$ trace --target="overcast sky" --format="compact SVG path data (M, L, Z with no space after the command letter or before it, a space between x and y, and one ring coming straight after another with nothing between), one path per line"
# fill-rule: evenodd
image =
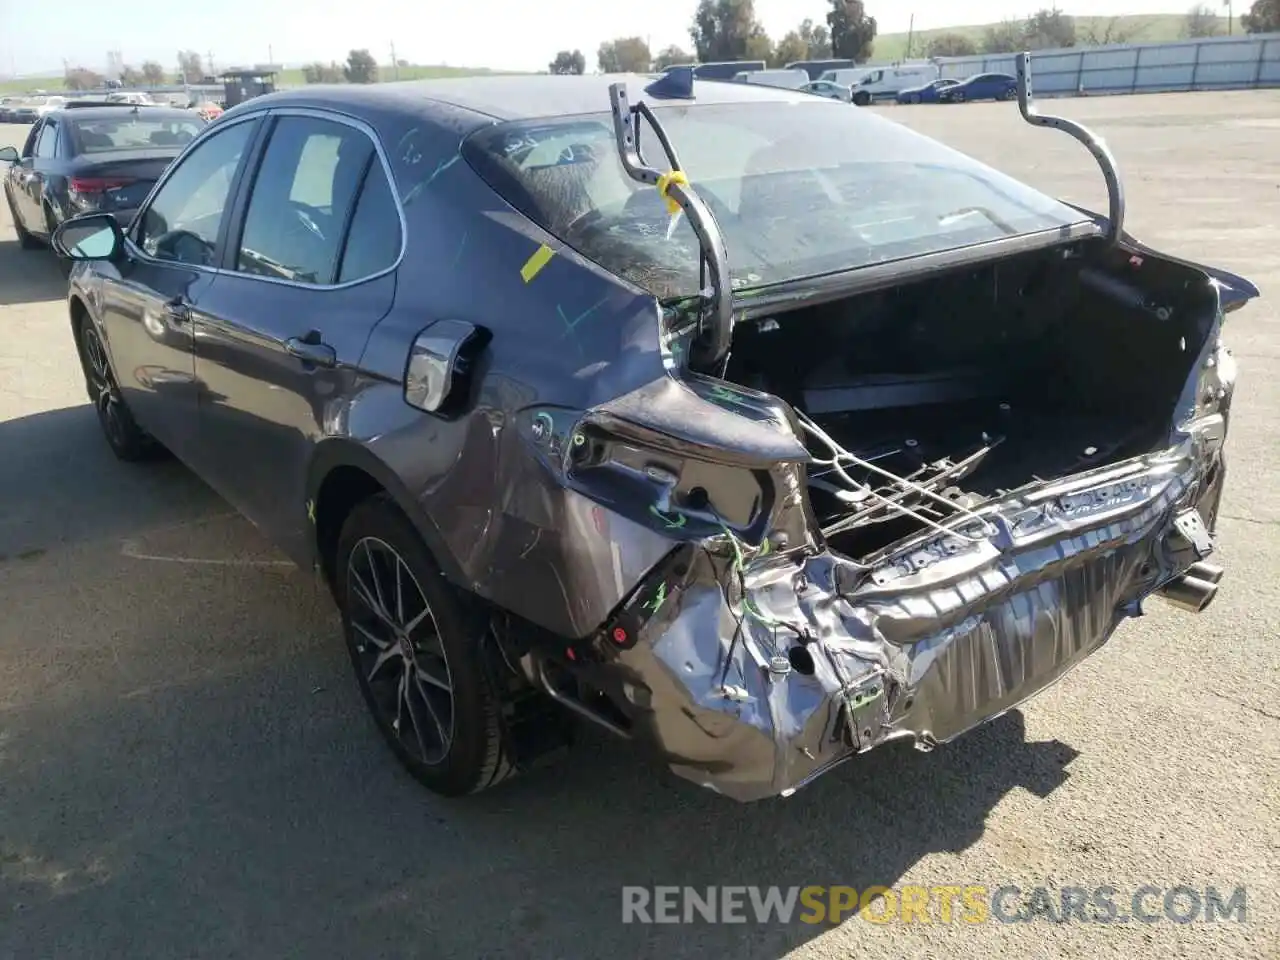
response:
M615 0L465 0L453 4L379 0L130 0L119 5L98 0L0 0L0 72L21 73L59 69L64 58L72 64L103 70L108 49L120 49L127 64L153 58L171 69L179 48L213 53L216 67L273 60L287 63L344 58L350 49L368 47L380 62L388 62L393 40L397 57L414 62L531 70L544 69L559 48L581 48L592 70L599 43L617 36L646 36L655 51L673 42L689 49L688 27L697 0L646 0L642 4ZM1027 15L1051 1L985 0L871 0L867 7L885 33L906 30L914 8L916 27L923 29ZM829 7L827 0L756 0L757 14L775 39L806 17L821 21ZM1184 12L1179 0L1060 0L1060 9L1078 15ZM1247 11L1247 0L1238 0L1236 13ZM55 24L77 24L75 31Z

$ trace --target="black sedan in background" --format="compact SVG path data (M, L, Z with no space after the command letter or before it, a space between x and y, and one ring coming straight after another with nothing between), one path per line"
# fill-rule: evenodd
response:
M76 214L98 211L109 212L126 225L165 168L206 125L203 119L189 111L173 108L96 104L69 107L48 113L33 126L20 153L11 147L0 149L0 161L9 164L4 177L4 192L21 245L28 249L47 241L58 224Z
M957 84L939 90L937 94L938 101L944 103L959 103L986 100L1010 101L1017 98L1017 79L1011 75L995 73L986 73L972 76Z

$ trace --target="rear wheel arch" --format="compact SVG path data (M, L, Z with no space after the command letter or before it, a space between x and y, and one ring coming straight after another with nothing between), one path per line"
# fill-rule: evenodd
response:
M344 438L334 438L321 442L314 453L308 475L306 502L313 526L312 540L315 559L330 588L334 585L334 563L343 526L347 518L358 505L375 496L384 496L394 504L422 540L428 551L447 578L461 586L466 585L460 567L430 518L391 469L369 449L358 442Z

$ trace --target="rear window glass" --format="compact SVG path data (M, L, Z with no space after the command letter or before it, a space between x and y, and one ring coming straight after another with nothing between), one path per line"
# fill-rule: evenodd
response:
M803 101L655 107L695 188L712 211L727 240L734 287L741 289L833 272L1057 228L1085 219L1080 213L956 151L873 114L832 101L807 98ZM584 255L660 297L684 296L698 291L699 253L696 237L683 216L673 226L657 191L629 179L617 157L609 113L499 124L469 137L463 150L469 162L513 206ZM645 125L640 144L651 166L665 167L655 134Z
M203 129L204 124L199 118L149 117L122 110L120 118L70 120L72 142L77 155L114 151L183 147Z

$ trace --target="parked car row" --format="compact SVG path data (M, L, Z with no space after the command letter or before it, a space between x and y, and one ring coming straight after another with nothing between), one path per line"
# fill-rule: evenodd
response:
M110 104L171 107L175 105L169 100L157 100L145 92L124 92L114 91L102 96L87 95L83 97L71 98L60 95L10 96L0 98L0 123L33 123L52 111L85 104ZM206 122L217 118L224 111L220 104L205 99L193 99L186 103L186 108L199 114Z
M986 100L1009 101L1017 97L1017 80L1013 76L996 73L985 73L961 79L937 77L937 67L912 66L873 71L850 83L848 75L857 71L840 70L830 71L818 79L799 87L810 93L863 106L879 101L893 101L899 104L957 103Z
M51 111L61 109L68 103L68 97L56 95L38 95L30 97L7 97L0 101L0 122L9 123L33 123Z
M72 102L44 112L33 125L21 149L0 148L0 162L4 162L3 190L21 247L29 249L46 245L59 223L79 214L102 211L111 213L126 226L163 171L208 123L194 112L180 108L138 105L124 101L83 105Z

